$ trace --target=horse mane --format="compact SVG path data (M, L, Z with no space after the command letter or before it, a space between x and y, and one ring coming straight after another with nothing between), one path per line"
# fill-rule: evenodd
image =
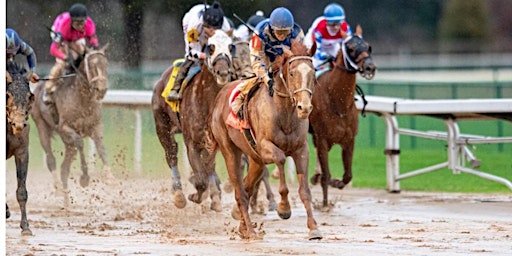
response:
M26 73L26 69L21 65L13 61L8 61L7 64L7 71L11 74L22 74Z
M291 42L291 49L290 49L294 56L304 56L308 55L308 49L303 43L296 39L292 39Z

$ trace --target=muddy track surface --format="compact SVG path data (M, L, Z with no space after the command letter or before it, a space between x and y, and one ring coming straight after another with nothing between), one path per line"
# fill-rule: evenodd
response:
M19 208L15 199L16 183L15 172L8 171L6 175L6 198L11 210L11 218L6 221L6 255L211 255L215 256L238 255L512 255L512 194L452 194L405 192L398 194L390 194L383 190L372 190L349 188L340 191L331 189L332 209L327 212L316 209L314 213L324 237L317 241L307 241L306 212L298 197L296 185L290 186L290 198L292 205L292 217L287 220L281 220L275 212L251 215L260 232L266 233L261 241L244 241L237 236L238 222L231 218L230 212L234 201L234 194L222 193L223 212L209 211L209 199L199 206L189 201L184 209L178 209L174 206L170 178L120 177L111 185L105 184L97 173L92 174L91 184L85 189L78 185L78 174L73 173L70 185L71 204L67 209L63 209L62 197L55 197L50 174L43 171L29 173L27 185L29 195L28 216L33 236L21 236ZM316 186L311 188L315 205L321 200L321 188ZM184 180L186 194L192 192L191 186ZM261 207L267 203L262 196ZM277 202L279 197L274 186Z

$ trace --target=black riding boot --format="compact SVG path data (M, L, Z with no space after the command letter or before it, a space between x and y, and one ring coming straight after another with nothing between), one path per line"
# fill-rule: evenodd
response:
M179 92L182 84L186 77L191 66L193 65L194 61L187 58L183 64L181 66L175 79L173 87L167 98L168 101L176 101L181 100L182 96Z

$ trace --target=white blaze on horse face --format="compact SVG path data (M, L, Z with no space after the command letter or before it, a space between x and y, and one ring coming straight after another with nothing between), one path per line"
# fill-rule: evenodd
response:
M309 83L313 83L312 78L314 75L314 71L311 66L306 63L301 63L297 68L301 76L301 88L296 88L299 89L310 89L309 87Z

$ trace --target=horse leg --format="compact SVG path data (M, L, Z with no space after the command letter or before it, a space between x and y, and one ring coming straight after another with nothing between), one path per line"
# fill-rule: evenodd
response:
M39 119L34 119L34 122L36 122L40 143L45 153L47 167L52 175L53 179L54 187L56 194L63 193L63 186L61 181L60 176L56 170L56 160L53 154L51 145L52 131L49 125L46 124L43 120Z
M65 148L64 159L61 165L61 180L63 185L64 197L64 205L65 207L69 206L69 195L68 180L70 173L70 166L76 155L77 150L75 146L73 145L65 144Z
M203 195L209 186L209 178L210 174L207 172L202 164L202 159L194 143L191 142L186 145L188 159L193 171L191 177L190 175L189 181L193 184L196 189L196 193L190 194L188 197L189 200L198 204L199 204L206 198L202 198L206 195Z
M108 183L112 183L115 179L111 171L111 168L108 162L108 160L105 148L103 141L103 136L102 129L103 131L103 126L100 122L95 128L92 134L91 133L91 137L94 142L97 151L99 155L103 165L103 169L107 184Z
M263 175L262 180L265 186L266 193L266 197L268 201L269 205L268 206L268 211L275 211L277 208L277 204L274 197L269 181L269 171L265 166L265 169Z
M331 178L328 161L328 155L329 149L325 147L318 147L317 150L317 160L320 164L322 173L321 174L321 183L323 195L323 204L324 210L327 210L328 204L328 187L331 183Z
M306 210L307 216L307 226L309 230L309 239L322 239L322 235L318 228L316 221L313 216L313 211L311 199L311 193L308 184L308 165L309 159L303 156L309 156L309 151L307 146L293 154L293 158L296 164L297 176L298 181L299 185L299 195L302 202Z
M173 181L172 186L172 190L174 194L174 204L177 208L181 209L185 207L187 202L182 190L182 186L180 174L177 163L178 145L174 137L175 132L170 118L168 114L159 107L158 109L154 109L154 115L155 125L157 136L164 150L165 154L165 158L168 165L171 170L171 176Z
M261 180L260 180L256 182L254 191L250 198L250 203L251 213L262 214L264 213L264 209L258 209L258 201L257 203L259 190L261 184Z
M21 219L20 226L22 230L22 235L32 235L27 218L26 209L26 204L28 196L26 188L26 180L27 176L29 156L28 147L25 152L23 152L15 157L16 166L17 172L17 189L16 194L18 203L20 207L21 213Z
M209 184L210 194L211 204L210 209L215 211L217 212L221 212L222 210L221 197L220 180L216 172L213 172L213 173L209 175Z
M281 200L278 206L277 211L279 216L283 219L287 219L291 217L291 209L288 197L289 190L286 183L286 179L285 175L284 166L286 159L286 157L283 151L276 147L276 145L269 141L265 140L260 143L261 149L260 154L263 159L269 159L275 163L279 171L279 192L281 196Z
M246 232L246 236L250 239L256 238L257 239L262 238L261 235L257 235L255 231L249 218L248 211L248 204L250 201L252 195L253 197L255 193L257 193L256 189L259 188L255 185L261 181L262 176L265 168L265 165L257 162L252 158L249 157L249 166L246 177L243 180L243 188L245 191L244 195L248 197L242 200L244 203L244 208L242 212L242 216L241 225L245 223L245 230L241 230L242 226L240 227L240 231ZM248 214L246 219L244 213ZM243 172L241 172L241 173L243 177Z
M342 147L342 157L344 169L344 173L342 181L338 179L334 179L330 182L332 186L337 188L342 189L352 180L352 168L351 170L353 157L354 144L352 140L352 143L348 143Z
M88 172L88 168L85 155L84 152L83 140L81 137L78 141L77 139L76 146L77 148L79 153L80 161L81 166L82 174L80 178L80 185L83 187L88 187L90 178Z

